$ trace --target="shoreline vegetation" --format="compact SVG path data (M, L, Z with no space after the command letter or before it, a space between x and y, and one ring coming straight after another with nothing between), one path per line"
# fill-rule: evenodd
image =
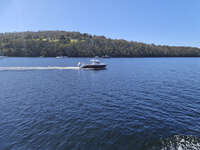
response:
M85 33L76 32L56 31L40 31L36 32L22 32L4 33L0 33L0 55L12 57L56 57L60 56L75 57L92 57L97 56L106 58L113 57L200 57L200 48L191 47L171 46L148 44L142 43L140 42L128 41L121 39L112 39L101 36L92 35Z

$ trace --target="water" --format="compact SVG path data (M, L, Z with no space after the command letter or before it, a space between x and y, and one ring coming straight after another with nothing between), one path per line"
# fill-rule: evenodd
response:
M200 149L200 87L200 58L119 58L103 59L102 61L108 64L108 69L98 71L88 70L56 69L50 70L40 68L52 67L69 67L76 66L77 62L87 62L89 58L66 58L62 59L48 58L6 58L0 60L0 66L5 68L0 73L0 149L3 150L102 150L163 150ZM33 67L41 69L16 69L8 70L12 67L22 67L24 68Z

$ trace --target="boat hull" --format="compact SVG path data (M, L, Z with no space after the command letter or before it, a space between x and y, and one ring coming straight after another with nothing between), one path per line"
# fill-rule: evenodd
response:
M81 66L81 68L95 69L105 69L106 67L105 63L104 65L92 65L88 64L86 65Z

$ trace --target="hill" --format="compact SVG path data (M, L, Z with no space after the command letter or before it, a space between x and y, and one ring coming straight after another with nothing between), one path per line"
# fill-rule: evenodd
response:
M124 39L111 39L101 36L90 35L86 33L75 32L57 31L40 31L38 32L26 32L0 33L0 50L1 54L6 56L25 57L37 57L41 56L46 57L65 56L72 57L88 57L101 56L108 55L112 57L200 57L200 48L188 47L162 46L151 44L146 44L137 42L122 40Z

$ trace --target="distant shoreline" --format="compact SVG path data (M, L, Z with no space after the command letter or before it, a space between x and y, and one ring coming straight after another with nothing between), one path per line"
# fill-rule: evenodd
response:
M158 45L152 44L147 44L139 42L128 41L121 39L113 39L107 38L103 36L90 35L86 33L75 32L57 31L40 31L38 32L22 32L4 33L0 33L0 55L12 57L56 57L60 56L73 57L91 57L100 56L98 57L108 56L114 58L145 58L150 57L154 58L161 57L200 57L200 48L193 47L177 46Z
M194 56L182 57L175 56L177 57L175 57L171 56L173 57L112 57L108 58L98 57L98 59L114 59L117 58L115 59L120 58L200 58L200 56ZM2 56L5 58L57 58L55 57L36 57L22 56ZM58 58L61 59L76 58L90 58L90 59L95 57L66 57L64 58Z

